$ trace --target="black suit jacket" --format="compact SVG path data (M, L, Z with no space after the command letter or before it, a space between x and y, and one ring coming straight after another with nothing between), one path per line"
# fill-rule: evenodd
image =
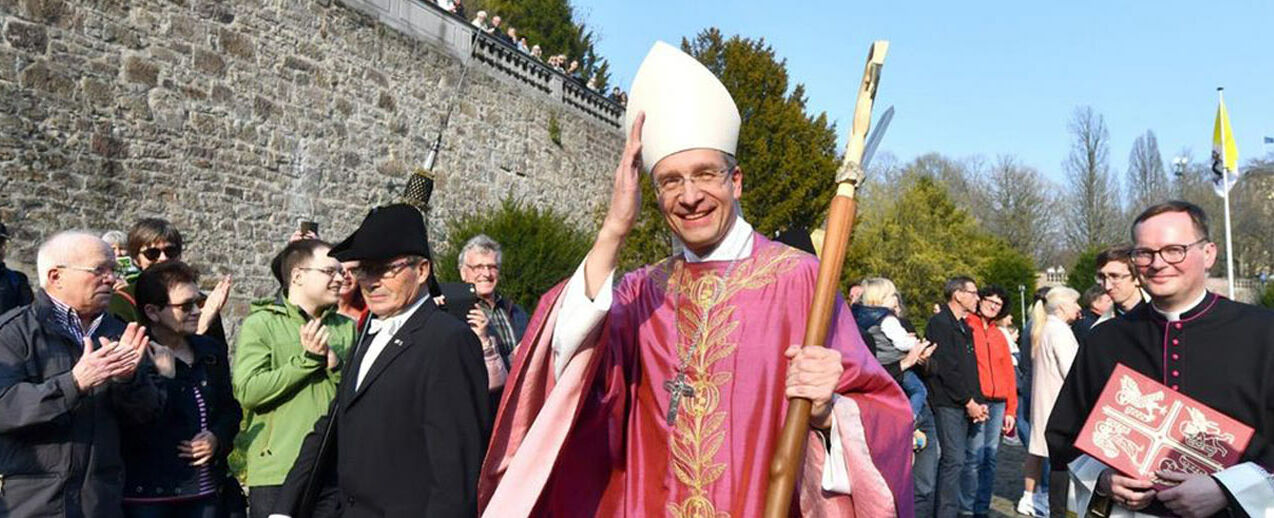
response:
M297 460L287 478L275 511L300 518L313 515L306 496L327 481L339 486L345 517L424 517L477 516L477 481L491 427L486 371L479 340L463 322L436 308L431 300L423 303L380 353L356 391L357 375L373 337L363 329L358 348L343 369L341 386L328 411L305 440Z

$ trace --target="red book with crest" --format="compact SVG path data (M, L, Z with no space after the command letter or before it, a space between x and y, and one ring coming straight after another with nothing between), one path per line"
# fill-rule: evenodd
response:
M1236 464L1254 434L1252 428L1169 388L1121 364L1117 365L1074 445L1087 454L1126 475L1153 481L1162 489L1163 485L1153 474L1157 469L1187 473L1211 474Z

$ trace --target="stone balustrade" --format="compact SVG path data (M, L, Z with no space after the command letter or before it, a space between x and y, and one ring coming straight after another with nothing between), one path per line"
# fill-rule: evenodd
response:
M541 61L479 30L470 23L444 10L429 0L344 0L343 5L374 17L380 22L409 36L439 46L447 53L460 60L467 66L480 66L491 75L510 80L535 90L614 128L621 127L624 108L609 98L584 86L570 77L556 71Z

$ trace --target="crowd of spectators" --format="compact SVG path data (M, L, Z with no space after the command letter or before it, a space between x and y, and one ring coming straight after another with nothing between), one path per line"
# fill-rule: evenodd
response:
M509 24L499 15L489 16L485 10L479 10L470 22L475 27L501 42L543 63L579 84L626 107L627 95L618 86L612 87L608 95L601 82L598 74L589 74L582 68L578 59L571 59L565 54L556 54L545 57L542 47L538 44L531 44L525 36L520 36L516 28ZM438 6L462 18L464 12L459 1L439 0Z
M66 508L68 515L145 517L176 516L264 518L302 506L302 495L285 485L306 439L337 394L343 369L357 342L358 330L370 324L375 334L374 305L362 297L369 284L400 275L383 261L342 262L314 230L296 231L268 265L278 285L277 292L253 302L231 349L219 318L234 283L224 276L208 294L199 290L199 274L183 260L187 250L181 232L168 220L143 217L128 232L110 231L101 236L81 231L59 232L41 244L38 255L39 289L34 291L24 274L3 267L8 230L0 224L0 342L0 431L0 455L27 458L1 466L0 516L33 516ZM478 417L489 420L499 399L507 370L528 321L527 312L498 293L502 255L499 243L480 234L459 253L460 277L472 286L475 299L452 303L470 326L488 372L482 383L491 412ZM311 516L337 516L348 503L335 500L336 489L327 485L307 506ZM239 436L245 464L240 467L248 497L233 474L229 459ZM65 448L48 438L83 436L83 448ZM10 469L41 473L69 472L47 479L17 476ZM438 307L446 307L445 297L429 292Z

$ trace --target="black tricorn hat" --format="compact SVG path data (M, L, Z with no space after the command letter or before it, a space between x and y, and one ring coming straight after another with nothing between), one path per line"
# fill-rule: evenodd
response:
M405 255L412 255L430 258L430 253L427 234L423 219L419 210L407 204L399 203L371 209L360 225L349 237L337 244L330 250L329 255L340 261L365 260L386 260Z

